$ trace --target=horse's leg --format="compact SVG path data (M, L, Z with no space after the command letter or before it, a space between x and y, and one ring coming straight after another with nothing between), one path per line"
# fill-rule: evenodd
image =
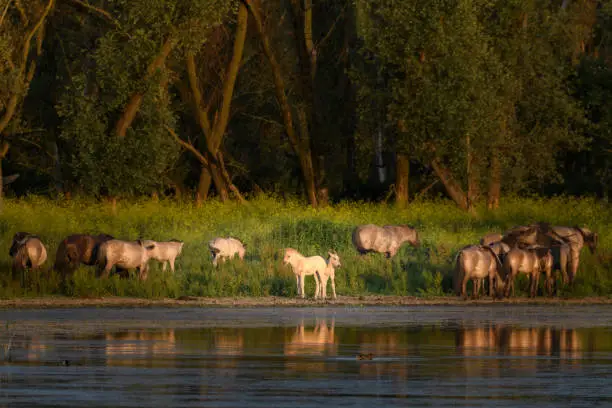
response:
M539 276L540 274L538 270L537 272L531 274L531 284L530 297L535 298L537 293L538 286L539 280Z
M317 299L320 297L321 297L321 279L320 275L318 271L317 270L313 276L315 280L316 287L315 291L315 295L314 298Z
M494 296L495 298L495 286L494 288L495 280L495 274L491 272L489 274L489 296L493 298Z
M461 293L464 299L467 299L467 283L469 279L470 278L466 275L463 280L462 285L462 289Z
M334 300L338 297L336 295L335 284L335 277L333 274L330 279L331 279L332 296Z
M477 299L480 291L481 278L476 278L474 279L473 280L473 296L472 294L473 299Z
M148 266L146 263L145 265L141 265L140 270L139 277L141 281L143 281L147 279L148 275Z
M320 297L325 300L326 298L327 286L327 282L329 277L325 274L322 276L320 276L321 281L320 294L321 295Z
M300 292L300 275L298 274L295 275L296 277L297 293L298 297L301 293Z
M113 263L107 260L106 263L106 264L103 269L100 273L99 278L108 278L112 269L114 265Z
M175 258L171 258L169 261L170 268L172 273L174 274L175 272Z
M163 264L162 268L162 272L165 272L167 264L167 261L164 261Z
M569 283L572 284L577 274L577 271L579 266L579 262L580 252L576 250L572 249L571 254L571 261L569 279Z
M305 292L304 288L305 282L305 276L302 272L300 275L300 290L301 298L305 298Z
M551 297L553 296L553 284L555 280L554 276L551 271L546 278L546 291L548 292L548 296Z
M513 270L509 270L507 274L505 288L505 294L504 292L505 297L509 297L510 293L510 289L512 289L512 294L514 298L514 278L515 274Z

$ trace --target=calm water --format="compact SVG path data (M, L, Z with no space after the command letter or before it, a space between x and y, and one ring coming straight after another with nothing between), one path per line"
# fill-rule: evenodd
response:
M510 407L609 406L612 402L612 307L526 306L499 305L492 307L315 308L199 309L101 309L0 311L0 354L4 354L0 367L0 406L182 406L262 406L426 406L506 406ZM358 354L373 354L371 361L357 359Z

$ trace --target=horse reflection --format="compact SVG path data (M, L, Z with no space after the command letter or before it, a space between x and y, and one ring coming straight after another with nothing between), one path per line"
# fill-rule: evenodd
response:
M576 330L550 327L536 328L518 328L502 325L491 325L486 327L464 329L457 331L456 344L464 356L471 356L486 355L492 353L501 353L512 356L529 356L544 355L576 358L582 355L583 345L580 337Z
M239 358L243 355L244 343L244 335L242 330L234 329L216 329L213 334L214 348L213 352L215 355L221 357L216 360L216 366L224 368L233 368L238 366L239 362Z
M49 350L49 346L44 343L44 340L37 336L33 336L24 344L25 354L25 359L30 362L42 360L45 356Z
M317 318L313 328L307 328L302 320L284 346L284 355L290 357L302 357L332 355L337 355L337 340L335 334L335 319L332 318L329 325L327 319L321 319ZM287 361L288 368L292 368L298 371L325 371L325 362L320 360L313 361L309 360L302 361L291 359Z
M510 365L514 369L536 369L543 361L536 358L524 358L540 356L560 357L559 365L578 364L583 352L583 344L580 336L574 329L564 329L548 327L540 328L518 328L502 325L490 325L485 327L458 330L456 338L457 349L462 355L471 357L501 355L523 358ZM463 367L467 375L484 375L498 377L509 369L502 364L490 364L490 360L468 358L463 361Z
M174 329L166 329L158 331L131 331L111 333L105 333L106 346L105 351L107 365L125 365L129 366L136 365L155 365L155 357L161 357L175 354L176 350L176 342Z

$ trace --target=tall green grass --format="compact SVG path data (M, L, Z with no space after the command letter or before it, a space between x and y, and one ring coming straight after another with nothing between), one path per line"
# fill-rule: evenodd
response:
M294 274L282 264L283 248L292 247L307 255L326 255L328 249L335 249L340 255L343 267L336 271L336 290L340 295L391 294L443 295L451 291L453 257L461 246L476 242L484 233L504 230L518 224L542 221L563 225L585 225L600 234L600 252L594 257L584 248L577 284L565 294L579 296L612 294L612 271L610 259L612 240L610 232L612 207L592 199L555 198L551 199L523 198L507 198L496 212L480 209L478 217L469 216L447 201L416 202L401 210L391 205L364 203L343 203L316 210L292 200L282 200L264 196L250 200L247 205L209 201L199 208L175 201L119 201L115 214L108 204L89 201L53 201L37 197L6 201L0 220L0 297L36 296L50 294L64 294L74 296L98 296L109 295L146 297L213 296L294 296L296 292ZM178 260L176 273L162 272L157 261L151 261L151 272L146 282L115 277L105 280L95 279L93 268L82 267L65 286L52 271L30 272L23 287L17 277L11 277L8 250L13 235L17 230L39 234L49 251L48 265L52 264L57 246L65 236L75 233L107 233L121 239L132 240L140 238L159 240L179 239L185 242L182 255ZM417 250L406 245L394 259L388 260L379 254L359 255L351 244L351 231L357 225L366 223L385 224L409 223L419 230L423 246ZM237 260L223 264L214 270L206 243L215 236L236 236L248 244L245 262ZM306 278L306 292L314 294L314 278Z

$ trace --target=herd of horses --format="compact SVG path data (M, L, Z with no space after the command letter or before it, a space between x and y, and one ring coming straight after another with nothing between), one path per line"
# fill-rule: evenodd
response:
M478 297L488 279L490 296L509 296L511 290L514 295L514 279L522 272L530 277L530 296L536 296L541 273L545 273L545 288L550 296L556 281L554 272L559 269L564 284L571 284L576 276L580 260L580 253L585 244L594 253L598 243L598 235L587 228L559 226L539 222L531 225L514 227L503 234L491 233L483 237L479 244L466 246L457 253L455 260L454 289L457 295L467 297L467 282L473 280L473 297ZM176 240L162 242L150 240L124 241L107 234L92 235L86 234L73 234L62 240L58 247L53 268L64 279L69 278L80 265L96 266L97 277L107 278L114 267L118 276L127 277L130 269L137 270L140 280L146 280L148 275L148 264L151 259L162 262L164 272L168 263L173 273L176 259L182 252L184 242ZM284 248L283 264L290 266L296 278L298 296L305 297L304 286L305 276L313 275L316 286L314 297L326 299L327 283L331 282L332 298L336 299L335 282L335 269L341 267L340 256L334 251L329 250L327 260L320 256L305 256L292 248ZM416 229L407 225L392 225L380 226L368 224L356 227L352 234L352 242L358 252L363 255L369 252L383 253L387 258L394 257L405 242L415 247L420 247L419 234ZM13 259L13 273L22 273L27 269L39 269L48 260L46 247L38 236L24 232L19 232L14 235L9 254ZM246 246L241 240L232 237L224 238L219 237L209 241L208 245L214 267L218 262L237 257L244 260Z
M472 245L462 248L456 255L454 285L456 294L467 297L467 281L472 280L474 297L478 297L481 289L488 277L490 296L508 297L511 290L514 295L514 282L517 275L521 273L526 274L530 281L530 297L536 297L540 276L545 274L545 288L549 296L552 296L556 280L555 272L560 271L563 285L572 284L578 271L581 251L585 245L595 254L598 243L598 234L584 227L552 226L542 221L531 225L514 227L503 234L493 233L485 235L478 245Z

